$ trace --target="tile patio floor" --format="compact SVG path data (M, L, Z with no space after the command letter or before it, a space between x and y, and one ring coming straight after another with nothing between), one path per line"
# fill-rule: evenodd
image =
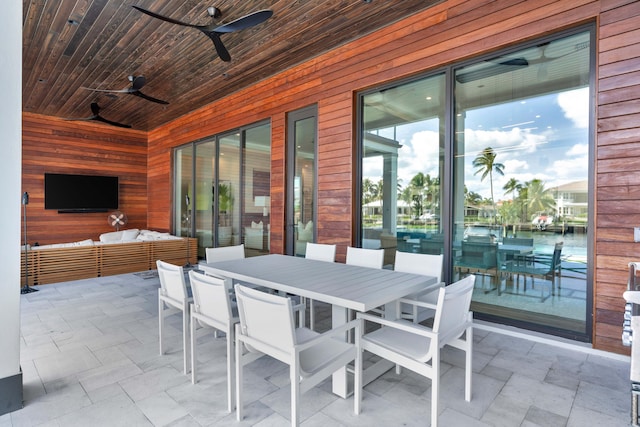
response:
M24 409L0 416L0 427L19 426L289 426L289 394L287 366L267 358L258 359L246 373L245 420L239 424L226 410L225 361L225 339L204 334L199 345L199 383L195 385L181 372L182 360L180 315L168 320L168 355L158 355L157 299L158 279L125 275L39 286L40 291L22 295L21 359L24 387ZM480 323L475 330L473 402L465 402L463 396L463 358L453 350L444 352L440 416L441 425L446 427L503 426L622 426L630 424L629 358L591 350L583 345L503 329ZM344 400L330 393L330 383L324 382L301 398L302 426L428 426L430 411L430 382L404 369L401 375L389 372L365 388L362 414L354 416L352 398Z

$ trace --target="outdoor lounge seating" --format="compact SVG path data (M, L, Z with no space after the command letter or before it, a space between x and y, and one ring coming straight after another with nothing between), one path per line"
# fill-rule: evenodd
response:
M470 275L455 283L439 289L433 328L407 322L403 320L392 321L363 313L358 313L358 319L380 325L378 329L357 337L356 344L361 351L368 351L412 371L431 379L431 426L436 427L438 423L440 384L440 350L446 345L465 351L465 401L471 401L473 328L472 314L469 310L476 276ZM419 304L425 307L434 307L429 304L416 302L408 299L402 299L401 302L411 304ZM367 331L366 327L362 324L362 331ZM356 400L362 396L356 394ZM356 376L361 373L356 369Z

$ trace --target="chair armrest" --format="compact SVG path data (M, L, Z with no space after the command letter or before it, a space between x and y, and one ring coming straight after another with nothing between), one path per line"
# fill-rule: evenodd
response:
M445 282L441 281L442 282L437 283L437 288L427 289L411 294L410 297L419 297L428 294L439 292L440 288L445 286Z
M361 322L357 319L349 322L343 325L338 326L330 330L318 335L311 339L302 343L296 345L295 347L297 351L301 351L314 346L321 342L331 339L336 335L343 334L347 331L351 329L356 329L356 335L358 334L357 330L360 328Z
M364 321L370 321L381 325L408 332L434 339L438 339L438 335L431 330L419 324L417 324L403 320L397 320L393 321L363 313L357 313L357 319L361 319Z
M432 303L408 298L402 298L397 301L400 303L404 303L420 307L427 308L435 309L437 305Z

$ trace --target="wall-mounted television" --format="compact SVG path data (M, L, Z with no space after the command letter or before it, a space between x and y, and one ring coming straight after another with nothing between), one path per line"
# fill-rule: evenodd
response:
M119 188L118 177L113 176L80 175L68 174L44 173L44 199L45 209L57 210L61 212L105 212L109 210L118 208L119 194Z

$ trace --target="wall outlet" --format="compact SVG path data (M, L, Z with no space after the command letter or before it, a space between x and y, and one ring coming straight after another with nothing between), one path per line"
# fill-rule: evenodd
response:
M640 227L634 227L634 242L640 242Z

